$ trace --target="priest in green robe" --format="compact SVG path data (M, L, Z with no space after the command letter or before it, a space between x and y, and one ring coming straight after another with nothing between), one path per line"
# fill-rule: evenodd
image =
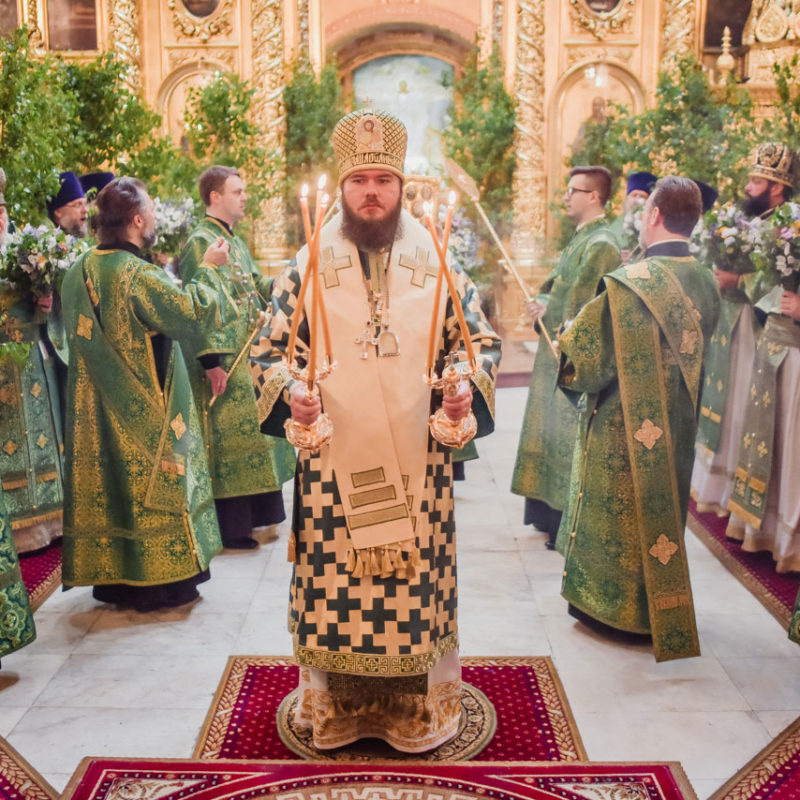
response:
M210 385L195 351L187 341L181 345L188 366L205 440L213 492L223 545L230 548L249 549L259 545L252 535L254 530L265 529L275 538L274 526L286 518L281 486L294 475L295 451L286 439L263 435L260 431L251 377L244 358L229 376L225 394L211 406ZM221 236L229 248L228 262L217 270L217 276L238 308L239 316L235 323L237 352L246 344L261 312L267 308L272 281L261 274L244 240L233 232L234 226L245 217L245 185L235 168L213 165L199 177L199 192L206 209L206 216L191 233L180 259L179 270L183 282L191 280L200 268L205 250ZM221 362L228 371L234 359L228 358Z
M190 342L204 361L215 395L224 391L226 376L219 360L236 350L230 323L237 313L226 299L215 269L227 259L227 247L221 238L206 251L202 267L181 291L160 267L144 262L139 253L152 245L156 231L153 204L140 180L118 177L97 195L97 227L100 244L78 260L65 277L62 291L70 351L65 463L63 578L64 586L93 585L95 599L131 606L141 611L182 604L198 596L196 584L208 578L208 563L221 546L200 425L183 356L171 339Z
M524 525L530 524L548 534L547 546L552 549L568 495L569 477L578 416L574 407L557 388L558 362L545 337L540 336L522 426L511 486L511 492L525 497ZM578 226L575 235L561 255L557 266L546 279L529 310L535 323L544 327L552 340L557 339L562 325L575 317L584 305L593 298L601 277L620 265L620 251L607 223L605 208L611 189L611 175L604 167L573 167L564 197L565 214Z
M359 110L343 118L334 129L333 143L340 171L343 211L320 230L320 277L336 367L319 385L320 395L308 397L304 383L296 384L283 362L292 323L297 318L302 362L309 345L310 292L302 302L297 298L310 255L307 246L277 279L272 293L273 315L256 347L253 370L264 431L279 433L289 417L302 424L313 423L323 409L334 425L333 439L316 453L301 449L297 463L290 558L293 563L289 622L300 672L295 724L311 729L316 748L336 748L364 737L378 737L404 752L428 752L455 736L460 725L462 688L458 644L455 530L451 450L430 436L428 415L441 407L452 420L463 420L473 409L479 437L493 431L494 385L501 345L482 312L476 287L456 264L450 267L467 330L459 329L455 302L443 297L433 313L439 261L429 232L400 206L407 130L399 120L383 111ZM440 375L448 354L460 359L454 367L463 374L454 396L445 398L423 381L430 344L435 368ZM478 371L466 371L464 336L472 340ZM314 329L319 364L323 356L320 329Z
M645 207L641 239L646 258L606 275L603 291L586 306L559 340L563 358L559 381L581 408L581 422L568 504L559 533L559 547L565 554L562 592L574 615L590 623L636 634L651 634L657 661L699 655L699 648L684 540L703 357L719 313L719 295L714 277L690 255L688 241L700 213L701 199L697 186L687 178L670 177L659 180Z
M47 325L52 314L53 296L38 297L28 290L0 281L0 345L28 345L28 357L22 362L7 356L0 358L0 473L9 523L14 533L14 545L18 554L42 549L61 536L63 492L62 459L63 440L61 403L57 377L55 352L48 339ZM8 220L5 200L5 174L0 168L0 207L4 221L0 228L0 244L5 234Z

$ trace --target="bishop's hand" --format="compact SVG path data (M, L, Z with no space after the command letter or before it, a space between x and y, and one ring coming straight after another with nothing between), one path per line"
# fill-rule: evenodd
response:
M290 397L290 406L292 419L301 424L308 426L314 423L322 411L321 400L317 392L310 396L309 395L305 384L298 384L291 390Z
M224 393L227 385L227 372L221 367L215 367L210 369L206 370L206 375L211 385L211 391L213 396L218 396Z
M444 393L442 401L442 408L449 419L454 421L459 421L465 418L470 412L472 403L472 392L469 384L464 381L459 381L457 392L451 395Z
M789 291L784 291L781 296L779 309L781 313L790 317L796 321L800 321L800 295Z

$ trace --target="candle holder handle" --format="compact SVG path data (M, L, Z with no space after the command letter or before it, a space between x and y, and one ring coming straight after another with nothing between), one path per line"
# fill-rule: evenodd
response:
M334 425L326 413L322 412L314 422L308 425L299 422L290 417L283 423L287 439L295 448L308 451L315 455L323 447L331 442L334 431ZM314 374L309 377L309 367L300 367L295 359L284 358L284 363L292 377L306 386L305 391L310 398L319 395L318 382L326 378L337 366L336 361L332 362L326 357L321 365L314 370Z

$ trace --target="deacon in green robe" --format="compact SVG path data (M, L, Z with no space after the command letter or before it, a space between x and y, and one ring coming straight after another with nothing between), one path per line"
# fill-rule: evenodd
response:
M2 490L0 490L0 658L17 650L32 642L37 637L28 595L21 576L18 556L15 548L9 516L6 510Z
M190 343L182 343L203 430L223 546L244 549L258 546L252 530L275 525L285 519L281 484L292 478L296 459L294 449L285 439L262 435L260 430L252 381L244 358L228 377L226 392L211 406L210 385ZM242 180L234 168L213 165L199 178L199 189L207 214L190 235L180 260L179 270L182 280L189 281L196 275L206 249L221 237L229 248L228 261L216 274L239 309L239 317L235 323L237 353L244 347L258 321L259 313L267 309L272 281L261 274L242 238L234 234L232 227L244 217L246 196ZM223 360L222 366L229 371L235 356Z
M65 277L62 294L70 348L67 400L69 411L66 431L63 578L65 586L94 585L95 599L131 605L141 610L181 604L197 596L196 584L208 577L209 560L222 547L211 492L202 433L183 356L171 340L189 341L206 361L217 394L224 389L225 374L218 364L220 356L234 352L228 316L235 318L235 308L224 300L224 290L214 268L227 258L223 247L210 247L195 279L179 290L165 272L140 258L139 251L153 243L155 224L152 201L139 180L119 177L98 194L97 225L101 244L79 259Z
M540 337L532 375L510 491L526 498L524 521L549 534L548 547L553 546L563 510L567 502L570 470L578 416L574 407L557 387L558 361L544 337ZM572 169L565 195L565 209L570 219L577 223L577 232L561 255L557 267L546 279L530 309L533 318L546 329L552 340L556 340L563 324L572 319L595 294L600 278L620 265L620 252L605 219L604 210L611 188L611 176L604 167L581 167Z
M565 358L559 381L580 404L582 416L568 508L559 531L559 549L566 553L562 592L575 616L628 632L652 635L657 661L699 655L699 649L684 542L703 355L719 314L719 295L713 275L689 255L688 239L700 213L700 194L689 179L671 177L659 181L645 208L642 234L645 260L618 269L604 279L605 290L586 306L559 341Z

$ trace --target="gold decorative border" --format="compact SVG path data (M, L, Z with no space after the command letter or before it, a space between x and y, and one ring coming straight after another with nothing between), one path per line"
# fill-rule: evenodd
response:
M718 559L756 598L772 615L781 625L784 629L788 629L792 616L792 610L786 608L778 598L758 580L716 539L707 531L700 521L690 512L687 516L687 526L695 535Z
M614 10L607 12L596 12L591 10L584 0L570 0L571 5L570 9L573 19L573 26L587 30L598 39L602 40L611 33L629 33L635 0L621 0Z
M784 765L800 752L800 717L786 728L768 745L763 749L708 799L710 800L748 800L756 795L759 791L775 774Z
M26 800L57 800L59 794L4 738L0 736L0 775Z
M230 34L233 29L231 18L233 6L233 0L221 0L220 5L207 17L196 17L183 9L181 0L169 0L168 7L172 13L172 25L179 36L198 39L205 44L211 37Z

